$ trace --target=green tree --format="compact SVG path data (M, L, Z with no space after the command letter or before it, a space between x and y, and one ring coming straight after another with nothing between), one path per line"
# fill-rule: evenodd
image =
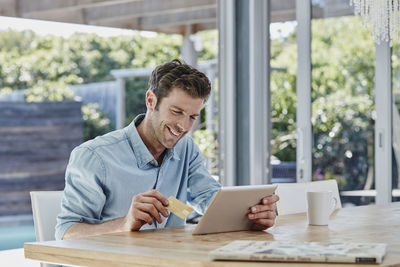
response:
M183 38L179 35L158 34L150 38L140 35L109 37L101 37L95 34L87 34L77 33L67 38L58 37L49 35L45 36L36 35L31 31L25 31L21 32L9 30L0 32L0 84L0 94L14 90L27 89L26 94L27 101L60 101L74 98L72 92L67 89L68 85L115 80L110 74L111 69L118 69L152 67L176 58L180 58L180 47ZM137 114L145 111L144 98L148 82L148 78L139 78L135 79L128 79L126 83L126 99L127 125ZM98 107L89 106L82 108L85 120L85 140L110 130L111 126L104 126L106 114L99 112ZM215 42L216 31L200 33L205 40L203 49L200 53L200 60L215 58L216 48L212 51L210 43Z
M314 137L313 156L313 168L316 172L315 179L336 178L343 189L353 189L362 188L367 178L368 169L372 167L373 160L374 90L374 44L370 37L369 31L362 26L361 19L356 17L340 17L336 18L313 20L312 25L312 111L312 121ZM297 60L296 31L287 38L272 41L272 65L279 67L284 71L276 71L271 74L271 81L272 115L273 153L283 160L294 160L295 155L296 87Z

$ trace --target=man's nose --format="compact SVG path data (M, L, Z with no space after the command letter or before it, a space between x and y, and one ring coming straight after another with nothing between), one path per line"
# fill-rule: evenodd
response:
M182 124L179 122L178 121L177 127L179 131L179 132L183 132L184 131L184 127L180 125Z
M177 126L179 130L179 131L184 132L188 131L190 130L192 126L192 122L190 118L184 118L184 119L179 122L178 122Z

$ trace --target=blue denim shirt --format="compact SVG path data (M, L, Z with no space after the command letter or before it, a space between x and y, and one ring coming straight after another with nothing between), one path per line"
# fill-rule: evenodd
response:
M61 213L57 216L56 235L57 240L61 239L68 228L76 223L84 222L94 224L125 216L130 207L133 196L152 189L156 189L166 197L173 196L186 203L188 192L190 196L190 203L198 213L204 213L214 197L220 186L210 175L204 165L204 159L199 149L190 136L184 136L173 149L168 149L160 166L148 150L138 134L135 123L143 120L143 115L140 115L126 128L112 132L84 143L73 150L66 170L65 187L61 207ZM159 228L182 225L186 222L171 213L167 219L163 217L163 221L160 225L156 221L152 225L144 224L141 229Z

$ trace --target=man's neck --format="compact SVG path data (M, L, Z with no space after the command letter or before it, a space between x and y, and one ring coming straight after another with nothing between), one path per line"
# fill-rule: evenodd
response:
M160 165L162 161L165 150L166 150L164 146L163 146L159 143L154 135L154 133L151 129L151 121L147 119L149 118L146 116L141 123L137 126L137 130L141 139L149 151L153 156L154 158L159 164Z

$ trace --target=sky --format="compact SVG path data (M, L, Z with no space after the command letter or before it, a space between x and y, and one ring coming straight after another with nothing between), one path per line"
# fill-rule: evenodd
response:
M4 30L11 29L20 31L29 29L40 35L52 34L57 36L68 37L76 32L95 33L101 36L106 37L122 35L131 35L140 34L149 37L153 37L157 34L153 32L143 31L139 32L134 30L122 29L107 27L74 24L68 23L53 22L37 20L16 18L0 16L0 30ZM292 32L297 23L294 22L287 22L283 23L277 23L271 24L270 30L271 38L274 39L282 38Z

